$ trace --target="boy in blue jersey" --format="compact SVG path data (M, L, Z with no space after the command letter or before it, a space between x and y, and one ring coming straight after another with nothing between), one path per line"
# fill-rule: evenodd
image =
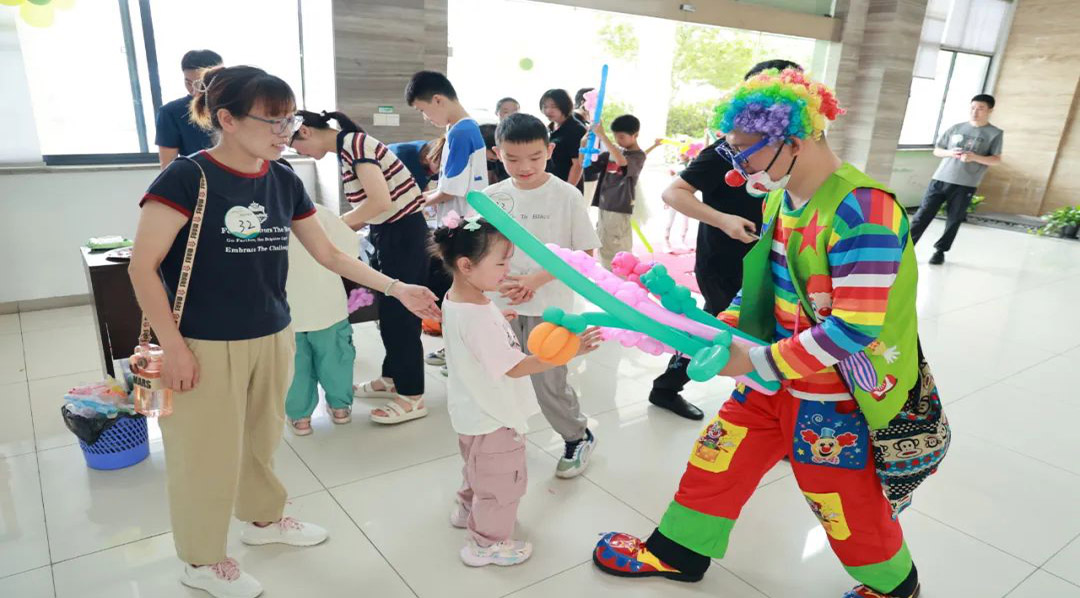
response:
M406 102L421 112L426 120L439 127L447 127L446 142L443 149L438 188L425 194L426 205L435 207L438 222L452 210L464 216L471 211L464 197L473 190L481 191L488 185L486 147L477 122L472 119L458 100L455 89L444 74L432 71L420 71L413 75L405 91Z

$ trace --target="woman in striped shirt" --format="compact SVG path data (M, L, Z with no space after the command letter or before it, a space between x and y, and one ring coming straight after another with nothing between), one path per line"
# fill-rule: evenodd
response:
M298 153L318 159L333 151L338 156L345 197L354 208L343 216L344 222L356 231L371 224L370 238L375 250L373 264L382 273L409 283L424 285L428 276L427 227L423 214L421 190L403 163L383 144L342 113L298 111L303 123L293 136L291 145ZM421 341L421 321L394 299L385 299L380 304L380 331L386 352L380 377L353 388L356 398L386 398L392 401L371 411L371 419L377 423L394 424L424 417L428 412L423 401L424 385L423 352ZM338 127L330 126L331 119Z

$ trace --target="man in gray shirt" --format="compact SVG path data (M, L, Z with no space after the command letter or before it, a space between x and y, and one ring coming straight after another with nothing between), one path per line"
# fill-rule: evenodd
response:
M936 251L928 262L934 265L943 264L944 253L949 250L966 215L973 196L988 167L1000 163L1003 143L1003 131L988 123L995 104L994 97L982 93L971 100L970 121L954 125L942 133L936 144L934 155L943 158L932 179L920 207L911 222L911 235L913 242L917 242L942 205L946 205L947 218L945 232L935 244Z

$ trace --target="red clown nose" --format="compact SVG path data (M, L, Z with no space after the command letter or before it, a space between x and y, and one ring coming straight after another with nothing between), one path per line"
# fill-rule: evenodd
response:
M738 187L744 185L746 182L746 178L736 170L732 169L727 172L724 178L727 185L731 187Z

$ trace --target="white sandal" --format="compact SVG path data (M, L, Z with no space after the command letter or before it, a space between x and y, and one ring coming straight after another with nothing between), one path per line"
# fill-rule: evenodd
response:
M370 417L372 421L382 424L398 424L428 416L428 410L425 406L416 407L423 401L423 397L412 399L402 396L400 398L411 406L411 410L407 410L396 402L391 401L379 408L372 410ZM382 410L387 415L377 415L374 411Z
M334 424L342 425L350 423L352 420L351 416L352 406L335 409L327 405L327 412ZM346 415L340 417L335 414L335 411L344 411Z
M291 431L296 436L306 436L312 434L313 430L311 423L311 418L301 418L296 420L287 420ZM302 428L297 426L301 423L306 423L308 427Z
M386 381L386 379L377 379L385 386L385 390L376 390L374 387L374 380L357 385L353 384L353 397L361 399L392 399L397 397L396 389L394 385Z

